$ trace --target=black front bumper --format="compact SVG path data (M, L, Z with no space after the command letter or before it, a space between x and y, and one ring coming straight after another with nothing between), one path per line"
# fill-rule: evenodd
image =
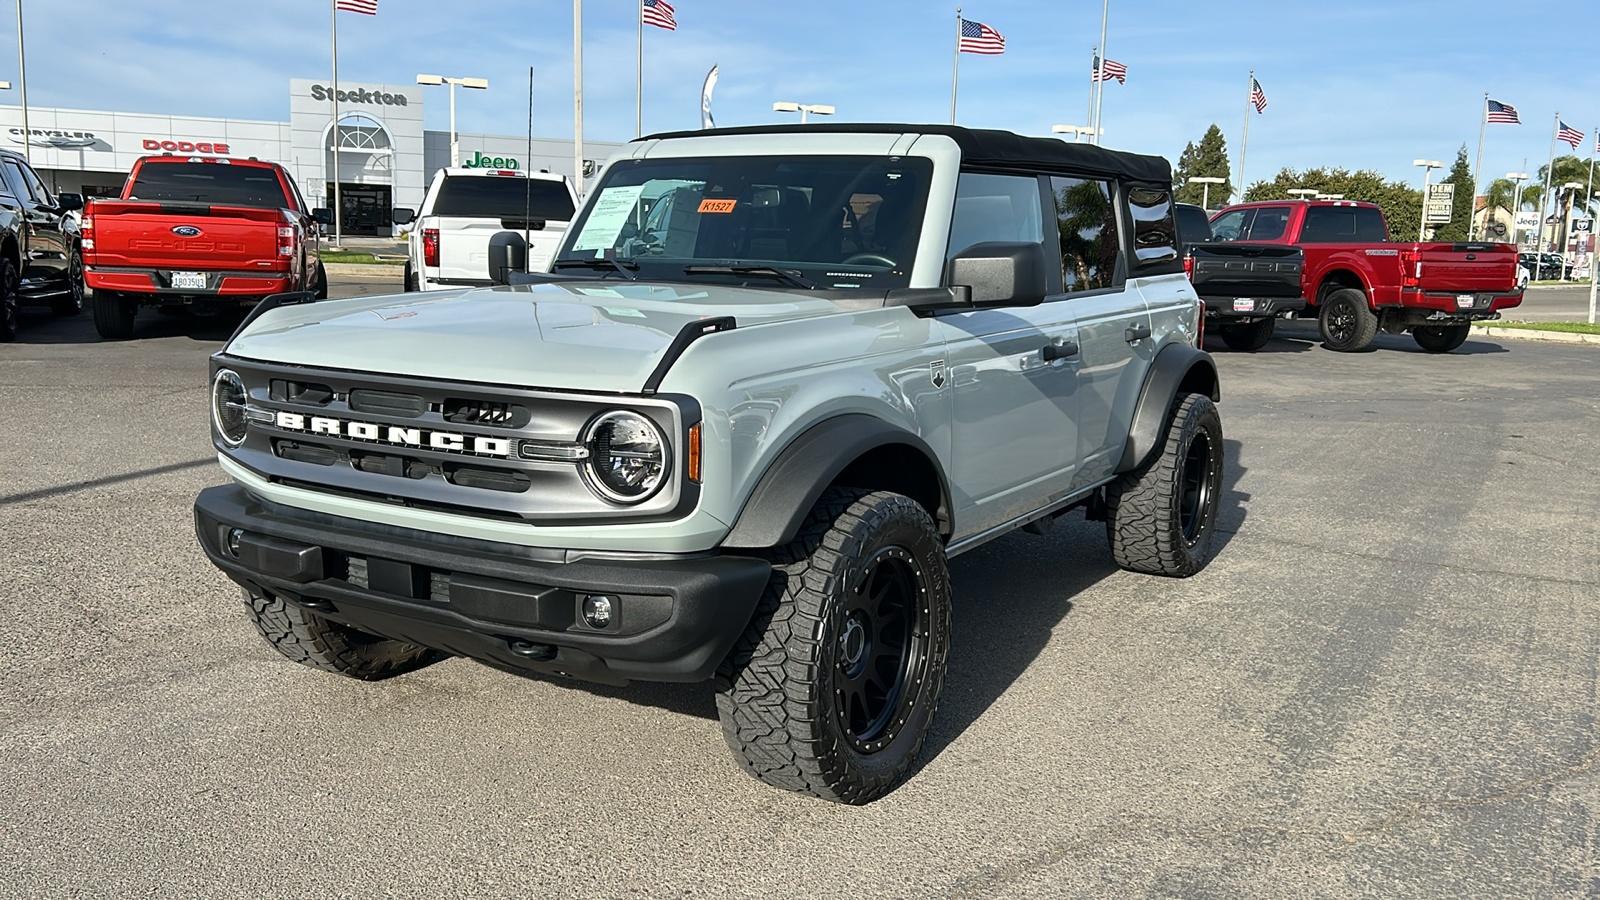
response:
M1202 297L1207 316L1216 318L1233 319L1256 319L1282 316L1288 313L1299 313L1305 309L1306 303L1303 297L1287 298L1264 297L1250 298L1220 297ZM1236 309L1236 303L1248 300L1251 304L1251 309Z
M757 558L720 555L656 558L588 555L432 534L290 508L260 500L231 484L203 490L195 502L196 535L210 560L244 588L301 605L326 618L390 638L409 641L504 668L569 675L616 685L630 680L697 681L708 679L748 624L771 573L770 563ZM611 621L598 629L585 620L582 606L589 597L606 597L612 608Z

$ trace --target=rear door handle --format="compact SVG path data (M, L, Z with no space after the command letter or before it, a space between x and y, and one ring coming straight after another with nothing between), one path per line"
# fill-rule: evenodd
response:
M1127 328L1125 332L1125 340L1130 343L1150 337L1152 333L1150 327L1145 324L1139 324Z
M1080 351L1079 345L1075 342L1067 341L1059 344L1053 343L1045 345L1041 350L1042 359L1047 362L1073 357L1078 355Z

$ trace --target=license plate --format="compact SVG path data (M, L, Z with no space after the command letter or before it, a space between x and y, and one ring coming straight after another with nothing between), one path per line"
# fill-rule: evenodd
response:
M176 289L204 289L206 285L205 274L200 272L173 272L171 278L172 287Z
M1475 304L1475 295L1469 294L1461 294L1456 297L1457 307L1463 309L1472 308Z
M1237 312L1243 312L1254 311L1256 307L1256 301L1253 299L1235 299L1233 302L1233 310Z

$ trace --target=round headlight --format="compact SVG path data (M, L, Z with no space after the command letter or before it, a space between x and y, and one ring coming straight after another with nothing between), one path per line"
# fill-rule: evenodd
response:
M248 399L245 387L240 377L230 370L222 369L215 376L211 393L213 424L224 443L231 447L236 447L243 443L247 430L246 407Z
M583 468L591 487L604 498L621 503L638 503L653 495L667 479L667 448L661 433L654 423L644 416L629 411L612 411L598 417L584 430L583 441L590 452Z

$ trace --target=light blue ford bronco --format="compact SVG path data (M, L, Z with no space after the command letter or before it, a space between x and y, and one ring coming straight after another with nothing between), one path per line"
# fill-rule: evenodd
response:
M611 682L714 680L723 733L739 764L763 782L839 802L866 803L891 790L912 764L935 715L952 638L949 558L1020 528L1038 531L1075 508L1105 523L1116 564L1151 575L1190 576L1209 560L1224 472L1216 370L1198 344L1200 307L1179 260L1167 160L1007 133L918 124L739 128L654 136L634 142L610 161L546 273L521 274L514 235L497 238L493 288L319 302L292 295L262 305L212 360L212 430L221 465L234 483L202 491L194 506L198 538L210 560L239 584L259 632L289 659L351 677L380 680L455 654L505 669Z

